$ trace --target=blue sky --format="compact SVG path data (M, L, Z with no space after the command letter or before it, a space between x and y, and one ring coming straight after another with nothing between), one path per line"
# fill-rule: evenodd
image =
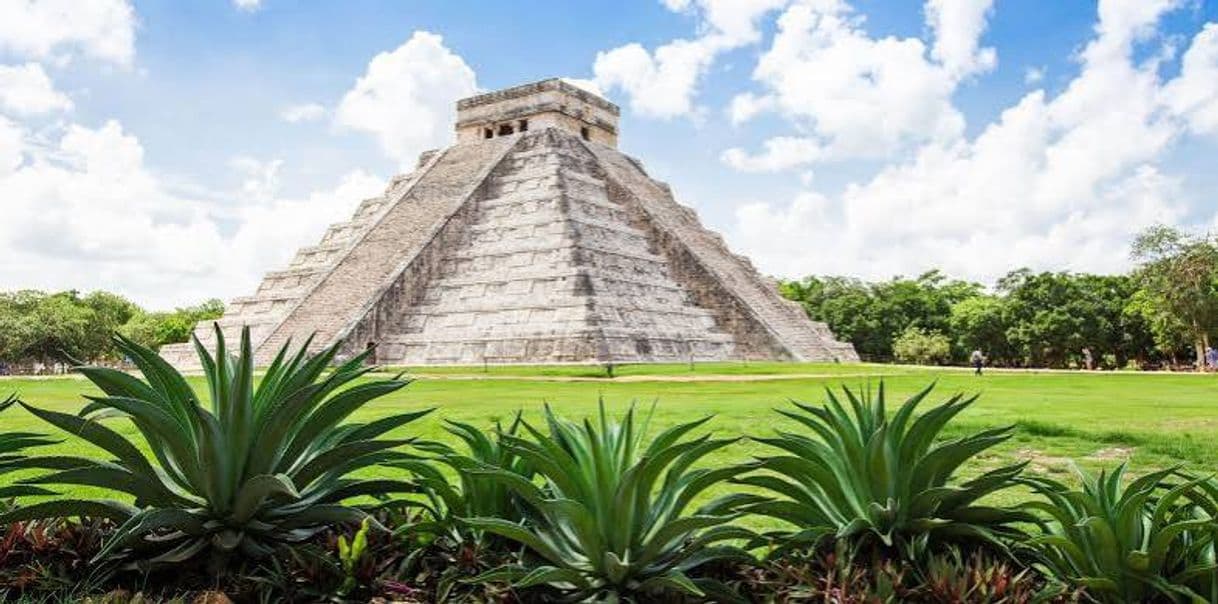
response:
M419 151L451 143L451 105L459 96L554 76L576 79L622 106L622 146L764 271L781 277L823 272L881 278L941 267L951 274L987 282L1016 267L1117 272L1128 268L1128 240L1138 229L1159 221L1204 231L1218 227L1218 2L1189 0L665 0L553 2L231 1L24 0L0 3L0 256L0 288L116 289L154 308L249 294L264 271L278 267L413 162Z

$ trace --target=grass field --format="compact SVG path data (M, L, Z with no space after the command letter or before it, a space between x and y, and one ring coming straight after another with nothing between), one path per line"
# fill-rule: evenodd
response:
M716 364L615 367L615 379L605 379L602 367L562 366L428 369L413 373L419 380L399 393L368 405L354 420L364 421L399 410L435 407L437 411L403 433L428 438L447 439L440 420L449 418L486 426L521 409L532 418L546 402L572 418L594 413L601 396L611 410L622 411L634 400L646 406L658 402L651 429L714 414L710 429L721 435L763 435L790 424L771 411L792 399L819 403L826 386L877 384L882 378L892 398L903 398L935 379L939 383L931 402L958 392L981 394L980 401L949 427L949 436L986 427L1016 424L1016 437L973 465L974 472L1016 459L1031 459L1031 470L1070 478L1072 461L1087 469L1110 467L1127 457L1135 472L1182 463L1203 473L1218 472L1218 376L1178 374L1023 372L992 371L981 377L957 369L926 369L883 365L763 364ZM82 393L96 393L86 381L67 378L0 380L0 396L14 390L32 405L73 412L82 406ZM49 431L22 409L12 409L0 417L3 430ZM715 464L744 460L764 448L745 439L709 460ZM113 427L131 435L135 432L124 421L112 420ZM67 443L54 446L60 452L81 451L81 446Z

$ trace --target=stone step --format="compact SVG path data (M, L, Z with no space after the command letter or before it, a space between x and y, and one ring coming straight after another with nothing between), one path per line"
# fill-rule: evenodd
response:
M692 342L728 343L733 341L730 335L710 332L700 335L693 335L683 331L648 330L608 327L590 329L583 327L572 329L558 329L542 330L534 328L514 329L509 326L502 326L491 332L473 334L468 331L453 330L447 333L442 332L423 334L396 334L385 337L381 343L404 344L445 344L475 341L481 342L522 340L528 339L575 338L588 338L594 340L601 337L618 338L635 338L644 337L655 340L670 340Z
M550 311L566 308L586 309L590 313L602 313L607 310L647 312L664 315L703 318L713 318L713 312L687 304L676 305L668 303L659 303L645 298L619 299L608 297L587 298L555 293L549 293L517 299L507 298L502 299L470 298L463 299L447 297L439 304L420 304L407 311L408 315L433 317L461 313L491 313L511 311Z
M517 141L510 139L497 139L473 144L462 144L451 147L434 159L400 200L387 209L352 248L317 282L259 348L259 355L264 358L271 356L289 337L301 338L312 332L317 334L316 341L319 348L339 340L367 314L377 302L376 293L389 285L431 241L432 234L459 210Z
M447 290L457 290L474 286L496 285L524 281L538 281L548 279L568 279L572 283L582 275L596 281L628 283L667 291L682 292L686 291L669 278L644 274L626 274L588 266L575 266L555 268L543 266L525 265L518 267L480 272L464 271L458 276L441 278L432 282L432 287Z

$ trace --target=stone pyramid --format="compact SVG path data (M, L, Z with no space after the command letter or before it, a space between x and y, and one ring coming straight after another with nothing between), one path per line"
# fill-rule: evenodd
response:
M375 346L374 361L393 365L593 362L608 363L761 359L813 361L857 361L851 345L836 341L825 325L809 320L798 305L779 296L775 283L759 275L747 259L732 254L718 235L702 227L694 211L675 202L668 186L649 177L640 162L617 151L617 106L556 78L464 99L458 103L457 144L423 154L414 173L395 178L382 196L364 201L350 221L332 225L320 243L300 250L288 268L267 274L255 295L234 300L218 323L233 343L242 324L250 327L259 362L266 364L286 341L302 342L312 333L316 349L342 341L345 356ZM175 364L189 369L197 362L189 345L170 345L162 351ZM196 335L208 345L213 337L210 323L196 327Z

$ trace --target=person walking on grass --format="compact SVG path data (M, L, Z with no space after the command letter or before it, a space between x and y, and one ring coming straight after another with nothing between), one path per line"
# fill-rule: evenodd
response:
M970 356L970 361L975 370L975 375L982 375L982 371L985 359L985 357L979 349L975 349Z
M1212 371L1218 368L1218 351L1212 347L1207 347L1205 351L1205 360L1206 368Z

